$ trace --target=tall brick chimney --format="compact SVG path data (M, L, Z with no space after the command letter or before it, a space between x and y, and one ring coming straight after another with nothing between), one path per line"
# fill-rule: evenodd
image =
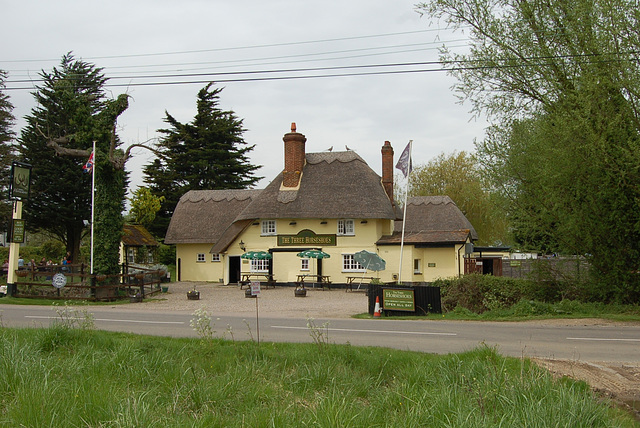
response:
M284 156L285 164L283 174L283 187L297 188L300 178L305 162L305 147L306 137L302 134L296 132L296 126L295 122L291 124L291 132L285 134L283 138L284 144Z
M390 142L386 140L381 150L382 156L382 182L384 189L393 205L395 205L394 199L393 188L393 162L394 152Z

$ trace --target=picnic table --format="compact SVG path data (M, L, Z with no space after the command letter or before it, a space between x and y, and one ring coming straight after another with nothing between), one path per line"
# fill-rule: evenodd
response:
M361 284L362 286L362 281L365 280L371 281L377 278L372 277L360 276L359 276L348 276L347 278L346 276L346 281L345 292L349 291L349 290L353 291L353 283L357 281L358 281L358 290L360 287Z
M305 281L309 280L308 283L312 283L314 289L317 282L320 285L324 292L325 286L330 290L331 281L330 280L330 276L324 275L306 274L297 275L297 280L295 283L297 288L305 288Z
M244 285L248 285L254 280L258 280L258 281L266 283L266 289L270 286L275 287L276 282L272 274L266 273L246 273L242 275L240 283L240 289L242 289Z

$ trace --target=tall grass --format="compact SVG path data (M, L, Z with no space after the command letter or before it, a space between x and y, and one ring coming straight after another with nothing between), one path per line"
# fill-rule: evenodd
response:
M511 426L615 427L634 426L633 419L594 397L585 383L554 379L544 371L526 361L502 357L493 350L485 347L461 354L442 356L377 348L357 348L346 345L288 344L234 342L218 339L177 339L65 328L60 325L45 329L0 329L0 426L53 427L245 427L381 427L400 426L472 427Z

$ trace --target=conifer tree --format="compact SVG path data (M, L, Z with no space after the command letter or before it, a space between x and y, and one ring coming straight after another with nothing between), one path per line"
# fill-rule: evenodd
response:
M12 129L15 119L12 112L13 108L8 95L3 92L6 73L0 70L0 231L7 230L8 224L8 220L10 217L10 206L7 201L7 192L8 180L11 164L14 158L13 147L12 143L15 135Z
M83 173L83 166L90 156L94 141L96 145L94 166L96 174L95 212L94 272L104 274L119 273L119 248L122 234L124 201L127 180L124 168L132 147L145 147L144 144L132 144L125 152L121 148L121 143L115 131L117 119L128 106L128 96L123 94L114 99L106 99L103 88L107 80L100 69L68 54L63 57L59 68L55 68L50 73L43 71L41 76L44 83L34 92L38 105L27 118L27 125L22 131L19 148L22 159L32 165L31 197L25 213L28 227L44 230L56 236L65 244L74 261L78 261L80 241L85 230L84 221L90 219L91 175Z
M255 146L248 146L243 137L243 120L238 118L233 111L222 110L219 106L221 88L212 88L213 82L199 91L197 98L197 113L191 123L181 123L167 112L164 120L170 128L158 130L163 134L158 146L161 156L145 167L145 180L154 195L165 198L153 224L148 229L157 236L163 238L176 205L182 195L190 190L242 189L253 185L262 178L252 175L259 167L250 164L247 155Z

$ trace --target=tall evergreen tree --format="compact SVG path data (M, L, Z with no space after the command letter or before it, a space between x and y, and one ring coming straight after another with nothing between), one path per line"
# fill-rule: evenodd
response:
M144 168L145 180L154 195L165 198L153 224L148 229L157 236L164 237L172 214L181 196L189 190L238 189L253 186L260 178L253 175L260 166L250 165L247 155L255 146L247 146L243 138L243 120L238 118L233 111L226 111L219 108L219 96L221 88L212 88L212 82L198 92L197 101L197 113L191 123L181 123L167 112L164 120L171 128L158 130L164 135L157 146L161 157Z
M9 96L4 93L6 73L0 70L0 233L8 229L11 208L7 200L8 180L11 164L14 159L14 148L12 143L15 135L12 129L15 119L12 112L13 106L10 101Z
M76 61L70 53L63 57L59 68L54 68L52 72L41 71L42 83L33 94L38 104L26 118L28 124L23 128L20 140L20 151L22 160L32 165L31 197L24 213L28 228L47 231L65 243L67 251L77 258L84 227L83 220L90 220L90 190L91 176L83 173L83 163L87 159L59 156L47 144L51 138L68 138L64 145L69 149L90 150L92 139L89 135L93 116L104 108L104 95L103 86L106 80L100 69L82 61Z
M34 92L38 105L27 118L27 126L23 129L20 141L20 152L24 160L32 165L32 195L25 213L29 227L48 231L61 239L76 261L79 254L80 241L84 228L83 221L90 219L91 175L83 173L83 165L89 157L94 141L96 145L95 161L96 177L95 211L95 272L110 274L118 272L118 256L123 220L122 214L127 179L124 166L130 154L130 147L125 153L120 148L120 142L115 132L117 118L128 106L128 97L123 94L112 100L105 99L103 88L106 81L101 69L67 54L62 58L61 65L50 73L42 72L43 85Z

